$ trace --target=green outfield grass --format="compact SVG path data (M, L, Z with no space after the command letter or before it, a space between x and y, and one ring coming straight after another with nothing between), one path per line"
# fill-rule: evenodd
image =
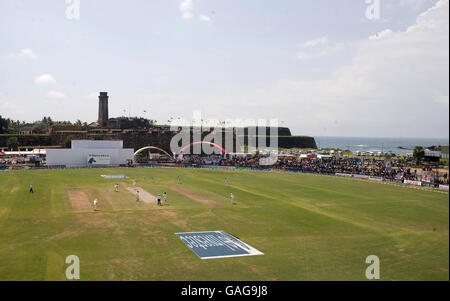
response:
M449 280L449 194L352 179L324 176L276 172L191 169L123 168L116 169L30 170L0 172L0 280L65 280L65 258L69 255L78 255L81 265L81 280L365 280L366 257L373 254L380 258L381 280ZM221 259L201 260L181 242L175 232L222 230L232 234L264 253L264 255ZM136 203L134 194L128 190L136 176L139 187L154 195L167 191L170 204L162 207L142 202ZM103 179L100 174L125 174L131 178L119 180ZM90 205L94 198L99 199L99 211L93 212ZM232 206L229 198L230 192L234 193L237 204ZM114 183L120 184L120 193L113 192ZM30 182L34 185L35 194L28 193ZM181 176L182 184L177 184L177 176ZM229 178L229 186L225 186L225 177Z

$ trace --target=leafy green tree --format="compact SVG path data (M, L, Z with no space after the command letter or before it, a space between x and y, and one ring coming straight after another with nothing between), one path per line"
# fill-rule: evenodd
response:
M421 146L417 146L414 148L413 155L413 156L418 163L424 158L425 154L424 148Z
M8 149L12 149L14 150L18 149L19 145L19 142L17 137L11 137L7 139L7 147Z
M71 144L72 140L76 139L76 137L72 135L68 135L70 136L67 136L64 143L64 147L67 148L71 148Z
M3 134L7 132L8 128L8 121L7 119L3 119L0 115L0 134Z
M16 121L9 119L8 120L8 128L7 132L10 134L17 134L19 133L20 123L21 125L20 121Z

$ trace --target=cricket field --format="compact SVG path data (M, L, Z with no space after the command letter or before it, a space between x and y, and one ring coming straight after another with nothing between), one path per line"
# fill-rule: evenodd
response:
M281 172L167 168L118 168L114 169L16 170L0 172L0 280L66 280L66 256L77 255L80 261L80 280L357 280L365 281L368 255L377 255L380 261L380 280L449 280L449 193L338 177ZM265 254L263 255L202 260L174 234L181 232L211 231L224 230ZM157 206L153 197L167 191L167 204ZM106 179L100 175L127 175L126 179ZM141 199L136 203L134 179ZM98 199L98 210L93 212L93 199ZM230 193L234 193L236 204L230 202ZM119 192L114 191L114 184L119 184ZM30 183L34 188L34 193L29 192Z

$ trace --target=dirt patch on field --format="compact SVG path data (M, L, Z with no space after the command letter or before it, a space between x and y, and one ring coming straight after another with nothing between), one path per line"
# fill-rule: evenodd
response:
M71 189L66 192L70 201L72 208L77 211L89 211L93 210L92 206L89 200L88 194L85 190L81 189Z
M9 214L9 210L7 208L3 208L1 209L0 210L0 224L7 220Z
M127 190L131 192L134 195L136 195L136 190L140 191L139 192L139 200L144 202L147 203L151 203L156 204L156 197L151 194L143 189L139 187L134 188L130 187L127 187Z
M97 211L98 212L84 213L78 213L77 216L78 221L85 226L89 227L90 228L110 229L111 231L118 232L120 231L120 227L119 225L114 218L114 216Z
M45 240L48 242L48 241L52 241L61 239L69 237L75 236L81 232L77 229L69 229L48 237L47 236Z
M160 206L155 206L156 208L146 217L141 220L142 224L143 224L141 230L145 232L150 234L154 232L153 227L156 224L164 224L169 223L179 228L176 232L190 231L190 228L188 226L188 216L179 214L176 209L167 209L163 206L159 207Z
M200 213L195 214L190 217L194 218L214 218L216 217L214 213L211 212L211 210L207 210L209 211L204 211Z
M0 211L0 218L5 217L6 217L7 213L8 213L8 209L6 208L2 208Z
M167 210L161 210L159 211L163 217L165 217L170 222L181 229L185 230L183 231L188 231L189 229L188 225L187 224L187 218L183 217L182 217L174 210L170 210L165 209Z
M202 195L195 192L189 190L189 189L179 186L173 186L175 187L171 187L171 189L191 199L199 202L206 205L216 207L223 207L223 204L217 201L213 200L212 200Z

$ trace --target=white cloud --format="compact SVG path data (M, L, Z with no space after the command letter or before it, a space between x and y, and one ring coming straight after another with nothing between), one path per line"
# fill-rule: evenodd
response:
M318 49L313 51L298 51L296 55L297 59L302 60L307 60L314 59L322 57L338 52L342 51L345 48L343 43L336 43L336 44L329 46L326 47L322 49Z
M50 74L46 73L36 77L34 81L35 83L36 84L41 86L55 84L56 82L55 78Z
M199 18L202 22L203 21L207 22L211 21L211 18L208 16L204 15L200 15Z
M392 34L392 30L388 29L387 29L385 30L384 30L380 32L376 33L376 34L369 37L369 40L372 40L381 39L388 36Z
M344 49L344 43L336 43L330 46L330 42L326 36L325 36L310 40L303 43L299 46L302 50L298 51L296 54L296 58L300 60L307 60L319 58L334 53L338 52Z
M191 19L193 16L193 12L192 14L193 8L193 1L191 0L184 0L180 3L179 8L179 9L182 13L182 18L185 19Z
M19 56L30 59L36 59L37 57L37 56L33 51L32 49L28 48L20 50L19 55Z
M381 38L364 39L356 43L355 51L350 64L335 68L328 78L320 80L306 80L280 79L277 84L261 91L255 91L239 98L235 105L258 102L252 113L258 115L270 112L278 113L278 118L286 120L296 133L307 133L315 135L387 136L396 137L448 137L449 116L448 112L449 86L449 0L440 0L431 8L417 18L416 23L405 31L394 32L384 31ZM296 108L292 110L279 111L280 102L286 108ZM303 59L319 56L308 52ZM249 107L241 109L244 113Z
M57 91L50 91L47 93L47 97L54 99L62 99L66 98L66 95L64 93Z
M193 18L193 14L189 12L185 12L182 14L182 18L185 19L191 19Z
M26 49L22 49L17 53L10 54L5 57L8 59L27 59L34 60L38 58L37 56L31 48L24 48Z
M449 25L448 16L448 12L444 12L445 7L449 8L448 7L448 0L439 0L436 5L432 7L426 11L420 14L417 19L417 23L411 26L407 30L407 32L414 31L419 31L423 32L430 31L435 31L439 29L439 28L443 28L448 30ZM431 16L437 16L435 17L429 17Z
M192 11L193 7L193 3L192 0L185 0L180 4L179 9L182 11Z
M322 36L324 37L321 37L307 41L304 43L303 43L301 47L305 48L318 46L319 45L324 45L328 43L329 42L327 37L326 36Z
M192 19L194 16L194 8L193 1L191 0L184 0L180 3L179 8L179 9L181 12L182 13L181 18L187 20ZM202 14L198 16L198 20L205 22L210 22L211 20L211 18L209 16Z

